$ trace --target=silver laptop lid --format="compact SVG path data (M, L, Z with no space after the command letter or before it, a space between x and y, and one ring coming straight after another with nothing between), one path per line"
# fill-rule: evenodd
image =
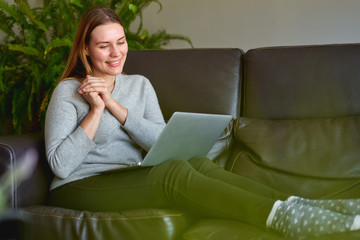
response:
M179 112L175 112L170 119L163 131L146 156L140 166L153 166L159 164L168 160L179 159L189 160L195 157L202 156L206 156L207 154L218 138L227 126L232 118L232 115L209 114L193 113Z

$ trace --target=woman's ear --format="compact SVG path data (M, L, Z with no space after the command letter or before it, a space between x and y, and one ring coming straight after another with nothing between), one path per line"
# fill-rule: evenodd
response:
M85 52L86 56L89 56L88 46L86 44L85 46Z

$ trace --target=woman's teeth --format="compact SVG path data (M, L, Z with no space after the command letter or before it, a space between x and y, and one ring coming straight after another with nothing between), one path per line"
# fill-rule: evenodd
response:
M108 64L113 65L117 65L121 63L121 60L117 60L119 61L109 62L108 63Z

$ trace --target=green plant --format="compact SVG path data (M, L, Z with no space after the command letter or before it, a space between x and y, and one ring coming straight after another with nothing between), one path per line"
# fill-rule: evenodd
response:
M0 46L0 127L0 134L18 132L36 131L42 129L48 102L65 66L66 60L72 44L78 21L85 11L94 6L103 5L112 8L123 20L128 43L130 49L159 49L168 44L171 40L178 39L186 41L192 46L190 39L180 35L167 34L163 29L151 35L143 26L142 10L150 4L154 3L158 4L161 12L162 6L159 0L58 0L43 0L42 5L37 7L31 7L27 0L17 0L11 5L4 0L0 0L0 30L5 33L5 37ZM138 17L140 20L136 32L130 31L130 26Z

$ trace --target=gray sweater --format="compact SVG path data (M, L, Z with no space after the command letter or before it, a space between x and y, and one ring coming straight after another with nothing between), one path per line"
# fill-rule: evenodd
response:
M163 129L165 124L154 89L145 77L138 75L117 75L112 95L114 99L128 109L128 116L124 126L105 108L97 132L92 142L79 125L90 110L90 106L84 98L76 91L81 83L73 79L60 82L54 91L48 107L45 125L45 143L47 159L55 177L50 187L52 189L69 182L96 175L101 171L107 170L140 162L143 157L143 150L148 151Z

